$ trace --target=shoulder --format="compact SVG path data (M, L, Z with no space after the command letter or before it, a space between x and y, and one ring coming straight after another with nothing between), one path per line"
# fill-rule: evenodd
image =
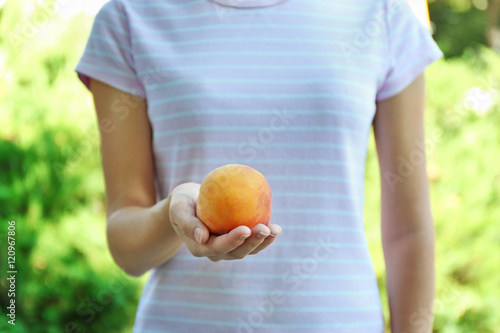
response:
M96 16L96 19L106 19L119 16L123 13L123 7L122 0L110 0L105 3L104 4L98 12Z
M108 2L113 2L122 7L133 10L134 9L155 10L171 6L181 6L180 2L171 0L150 0L146 1L134 0L111 0ZM209 1L211 0L206 0Z
M130 15L129 5L130 1L126 0L109 0L103 5L96 15L95 19L96 23L107 25L109 29L124 33L128 30L128 26L129 26L132 15Z
M123 1L121 0L110 0L106 2L105 2L101 9L101 11L109 11L123 8Z
M147 18L155 14L175 5L180 6L179 3L175 4L172 0L150 0L146 1L136 0L108 0L102 8L103 11L108 12L109 15L118 15L123 17L121 18L133 19L143 17Z

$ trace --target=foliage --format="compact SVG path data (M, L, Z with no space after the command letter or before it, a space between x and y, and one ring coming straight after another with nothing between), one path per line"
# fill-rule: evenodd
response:
M130 279L114 265L105 242L104 193L98 146L98 136L89 95L78 81L73 70L89 32L91 19L81 17L71 21L64 21L54 17L39 26L29 34L23 32L31 21L23 18L17 7L11 1L0 12L0 181L0 214L3 220L0 235L2 248L0 252L1 288L0 304L3 318L0 322L0 332L127 332L132 325L143 280ZM18 273L16 280L16 325L13 330L6 322L5 310L8 300L5 291L7 286L4 274L7 270L5 244L7 228L7 219L16 221L16 261ZM23 39L15 39L17 32Z
M429 1L429 6L430 18L434 27L434 37L447 58L461 56L467 49L472 47L477 49L482 45L487 45L486 33L488 26L488 16L485 9L479 9L473 5L473 1L467 0L436 0L434 1Z
M3 249L6 229L5 218L16 221L17 297L18 302L15 332L130 332L144 279L131 279L120 272L109 255L105 240L104 189L99 157L98 138L90 95L78 81L73 70L84 46L90 28L91 18L77 17L68 22L56 17L43 20L27 33L31 16L25 14L18 2L8 2L0 12L0 212L3 220L0 235ZM476 111L462 102L475 86L485 91L498 88L500 84L500 58L491 51L479 47L474 51L465 47L446 46L447 40L456 41L456 30L438 28L449 23L436 19L438 26L436 37L445 45L449 55L458 55L467 50L461 57L436 63L428 71L428 100L427 125L429 173L437 236L437 290L435 332L498 332L500 328L500 311L496 305L500 296L499 252L500 232L497 226L500 219L500 170L495 163L500 141L498 128L500 113L498 103L487 112ZM367 161L366 190L366 231L388 318L384 281L384 266L380 243L379 216L379 178L374 145L372 139ZM4 319L0 321L0 331L12 331L5 321L6 295L2 292L0 302ZM473 30L481 24L471 23L469 40L481 41ZM6 252L2 249L0 271L5 274ZM14 31L26 37L21 40L11 38ZM5 291L6 281L2 274L0 285Z

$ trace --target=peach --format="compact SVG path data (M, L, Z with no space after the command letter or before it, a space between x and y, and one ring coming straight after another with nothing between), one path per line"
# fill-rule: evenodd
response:
M196 215L208 228L212 234L224 234L241 225L247 226L251 229L258 224L268 225L271 219L272 213L272 194L271 189L265 177L258 171L248 166L239 164L229 164L217 168L210 172L203 180L200 189L199 197L196 206Z

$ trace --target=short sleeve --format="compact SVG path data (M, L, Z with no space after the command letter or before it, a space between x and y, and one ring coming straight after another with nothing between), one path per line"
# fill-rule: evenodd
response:
M85 49L75 69L80 80L90 89L90 78L96 79L125 92L144 98L145 96L145 91L140 79L138 78L134 62L129 25L129 21L121 3L115 0L111 0L104 5L96 15L90 35Z
M387 99L401 92L421 74L428 65L442 57L443 55L441 51L426 28L421 23L415 15L406 0L387 0L385 9L389 50L388 58L389 62L385 77L377 93L377 101Z

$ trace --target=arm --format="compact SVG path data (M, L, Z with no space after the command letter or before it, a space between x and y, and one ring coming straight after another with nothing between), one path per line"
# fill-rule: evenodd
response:
M230 233L219 236L210 235L208 229L195 215L195 205L199 192L199 184L187 183L178 186L163 200L156 202L152 148L152 134L147 111L146 101L116 89L97 80L90 80L98 122L102 125L101 136L101 153L106 187L107 217L107 234L108 246L114 260L126 273L138 277L147 271L164 263L174 256L182 244L186 244L192 254L199 257L205 256L213 261L224 260L241 259L250 254L255 254L270 245L281 232L281 228L273 223L268 226L258 225L251 230L243 226L233 229ZM117 101L135 101L128 104L129 108L127 114L116 108Z
M434 253L434 228L430 205L428 182L426 171L425 154L422 150L424 137L425 82L422 74L414 82L398 95L377 103L377 110L373 125L380 168L382 200L382 239L386 268L386 280L390 311L392 332L396 333L431 332L433 319L432 308L435 290ZM402 158L410 164L410 169L400 168Z
M99 122L102 126L108 124L108 130L101 130L101 154L106 188L107 214L107 238L110 251L117 264L130 275L139 276L150 268L160 265L174 255L182 243L165 216L171 196L157 204L154 183L154 174L151 139L151 130L147 116L145 100L126 94L99 81L91 80L91 89ZM116 112L117 101L123 101L125 96L127 101L135 101L128 104L129 108L126 114Z

